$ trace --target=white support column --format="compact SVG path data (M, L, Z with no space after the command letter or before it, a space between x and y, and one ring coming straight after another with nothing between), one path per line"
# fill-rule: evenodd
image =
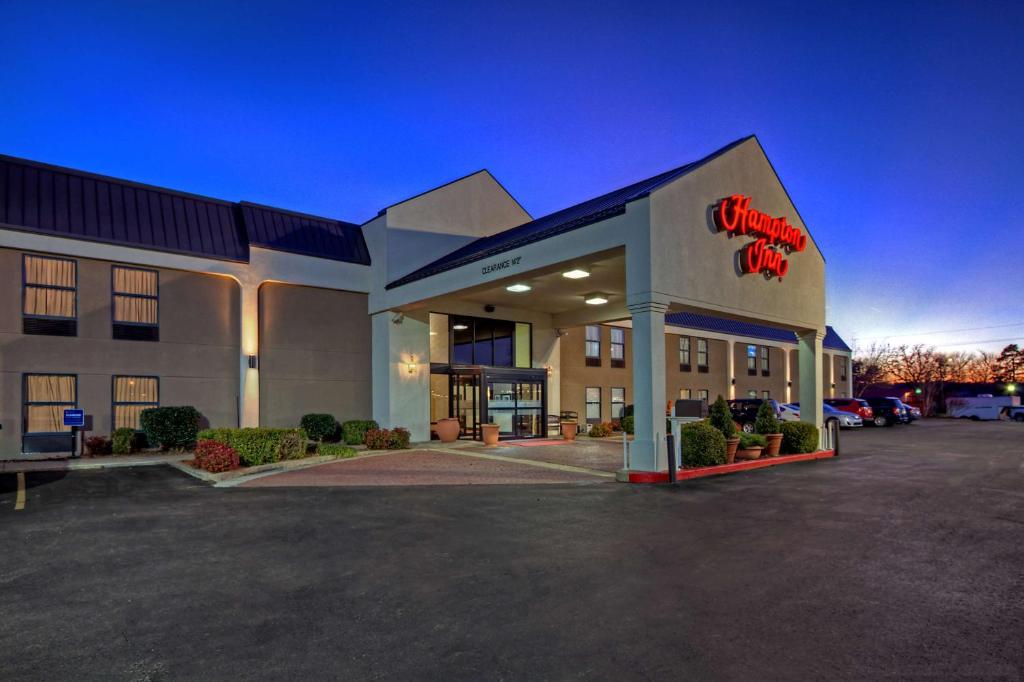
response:
M667 469L668 463L665 447L666 423L664 406L666 398L665 359L665 320L666 304L648 301L629 305L632 319L633 402L634 406L634 440L631 447L630 470L661 471Z
M393 311L384 311L371 317L372 339L372 394L373 418L384 428L404 427L410 431L412 441L426 441L430 439L430 384L429 319L426 313L418 316L402 315Z
M783 355L783 377L785 382L784 391L784 402L788 403L792 402L792 379L790 354L790 349L784 346L782 347Z
M241 337L239 407L239 427L258 427L260 423L260 380L258 363L259 345L259 282L242 282L241 287L240 316L240 333ZM256 356L256 367L250 367L249 356Z
M726 341L726 363L727 399L732 400L736 398L735 375L735 350L734 341L730 339Z
M822 343L824 336L824 331L810 331L799 335L799 376L800 420L814 424L821 430L824 422L822 386L823 382Z

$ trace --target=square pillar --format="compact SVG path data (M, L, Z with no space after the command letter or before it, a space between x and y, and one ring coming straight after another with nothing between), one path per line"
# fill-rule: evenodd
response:
M372 342L372 394L373 418L383 428L402 427L410 431L411 441L428 441L430 437L430 373L429 318L427 313L414 316L390 311L385 311L371 316Z
M823 350L822 343L824 336L824 330L816 330L798 334L799 388L800 416L801 421L809 422L822 429L824 422L822 386L823 388Z
M239 427L259 427L260 421L259 331L259 283L250 283L241 284L240 319L240 332L241 342L240 351ZM256 359L250 364L250 355Z
M667 469L668 463L665 448L666 423L665 412L666 389L665 366L665 313L668 305L656 302L642 302L628 305L632 318L633 403L634 407L634 437L630 452L630 471L662 471Z

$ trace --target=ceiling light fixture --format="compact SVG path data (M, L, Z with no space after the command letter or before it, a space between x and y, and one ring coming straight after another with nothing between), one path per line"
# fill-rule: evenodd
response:
M590 274L588 271L577 268L563 273L562 276L566 278L573 279L580 279L588 277Z
M458 331L467 330L468 326L464 324L454 324L452 328Z
M516 283L506 287L507 291L515 293L520 293L529 291L533 288L528 285L520 283Z
M593 293L595 294L590 294L585 297L585 303L591 305L602 305L608 303L608 299L605 295L597 293Z

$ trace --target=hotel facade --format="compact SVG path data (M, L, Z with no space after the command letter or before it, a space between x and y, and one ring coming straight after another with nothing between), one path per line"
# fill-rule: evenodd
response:
M748 136L702 159L535 220L485 169L388 207L361 225L244 202L224 201L0 155L0 457L29 457L68 450L63 409L83 408L91 434L109 434L115 427L137 427L140 410L157 405L194 405L211 426L295 426L306 412L329 412L341 420L373 417L382 425L408 427L414 440L429 440L432 420L456 415L467 438L479 437L481 422L498 423L504 438L546 437L551 415L574 414L581 425L616 419L631 404L636 428L630 467L645 472L665 469L664 418L667 402L677 398L753 397L802 402L801 418L822 424L821 399L851 395L850 349L825 322L824 259L756 138Z

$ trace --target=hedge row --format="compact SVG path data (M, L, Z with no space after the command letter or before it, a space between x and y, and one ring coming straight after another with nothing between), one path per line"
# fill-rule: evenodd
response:
M226 444L238 453L242 466L254 466L291 459L298 459L306 456L306 444L308 437L304 429L260 428L222 429L205 429L197 435L199 439L216 441Z

